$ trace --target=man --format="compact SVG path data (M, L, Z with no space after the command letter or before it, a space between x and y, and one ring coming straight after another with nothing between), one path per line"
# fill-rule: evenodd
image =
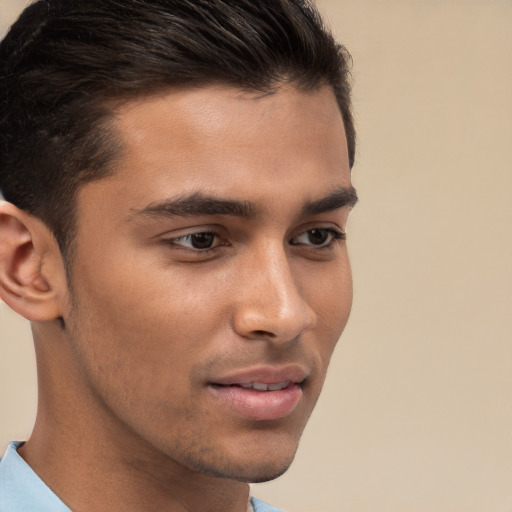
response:
M11 443L0 465L0 511L149 511L266 512L279 510L249 496L248 482L267 481L284 473L292 461L302 432L320 392L331 354L349 316L352 291L345 237L346 218L357 199L349 177L356 143L350 108L347 54L324 28L314 6L302 0L41 0L28 7L0 45L0 187L6 201L0 205L0 298L32 323L38 368L39 404L34 432L26 443Z

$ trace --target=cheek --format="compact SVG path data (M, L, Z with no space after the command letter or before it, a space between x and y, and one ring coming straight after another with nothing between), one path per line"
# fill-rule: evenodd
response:
M307 284L307 294L310 306L315 310L321 323L327 329L341 332L346 324L351 311L353 292L351 270L348 258L344 258L335 264L326 267L324 272L320 275L316 274L315 279L308 279Z
M322 351L322 358L324 362L324 367L327 367L333 351L348 321L352 305L352 299L353 293L351 273L348 258L341 263L332 267L323 279L317 279L315 283L310 284L309 301L310 306L314 309L317 315L317 329L316 338Z
M128 258L120 250L114 258L111 253L109 259L88 263L76 273L81 276L81 281L77 286L79 296L94 313L103 318L106 328L119 332L127 331L132 334L144 332L148 338L162 330L169 336L179 331L198 327L197 318L201 318L203 322L208 322L210 312L215 315L216 301L208 287L209 283L197 278L192 274L142 255L140 258ZM128 254L135 252L126 250Z
M112 414L137 432L148 436L157 428L169 429L172 424L170 417L186 418L189 413L189 403L192 399L190 381L198 358L199 346L190 340L197 340L194 321L188 321L179 313L156 303L125 296L114 303L109 300L95 300L82 294L76 299L80 317L74 322L73 336L76 358L85 378L85 389L95 397L101 397L101 401Z
M157 395L169 396L169 388L183 386L196 365L209 350L208 340L216 339L219 330L224 328L228 317L225 313L226 303L222 296L220 286L213 286L210 281L170 268L151 266L145 268L135 262L122 261L119 255L117 266L104 260L102 268L100 261L94 268L84 267L78 269L75 275L80 276L80 282L74 282L75 296L74 333L81 360L87 365L87 371L93 380L107 392L110 388L131 387L135 394L153 396Z

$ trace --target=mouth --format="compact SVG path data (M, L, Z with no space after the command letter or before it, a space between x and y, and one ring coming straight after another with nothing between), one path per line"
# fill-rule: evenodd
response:
M265 421L282 419L292 414L299 404L303 397L303 386L308 374L299 366L291 366L283 368L263 368L239 372L235 375L229 376L209 383L209 387L215 395L220 407L245 418L257 421Z
M285 381L278 383L274 384L270 384L262 382L254 382L235 384L230 385L230 387L240 387L244 389L253 389L259 391L279 391L287 388L293 383L289 381Z

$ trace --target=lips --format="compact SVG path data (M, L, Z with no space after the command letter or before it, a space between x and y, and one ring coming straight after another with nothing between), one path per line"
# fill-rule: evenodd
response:
M284 367L263 367L244 370L228 376L217 379L209 384L220 406L226 410L251 420L261 421L282 419L288 416L295 410L303 396L302 385L307 376L307 372L300 366L293 365Z

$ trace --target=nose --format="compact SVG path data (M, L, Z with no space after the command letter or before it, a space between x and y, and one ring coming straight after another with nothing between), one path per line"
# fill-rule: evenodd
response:
M234 329L241 336L248 339L269 339L275 342L284 342L296 339L304 332L312 328L316 321L316 314L307 302L300 287L299 275L293 271L285 250L282 245L278 248L267 248L253 255L248 261L244 261L241 279L242 286L238 287L238 292L235 300Z

